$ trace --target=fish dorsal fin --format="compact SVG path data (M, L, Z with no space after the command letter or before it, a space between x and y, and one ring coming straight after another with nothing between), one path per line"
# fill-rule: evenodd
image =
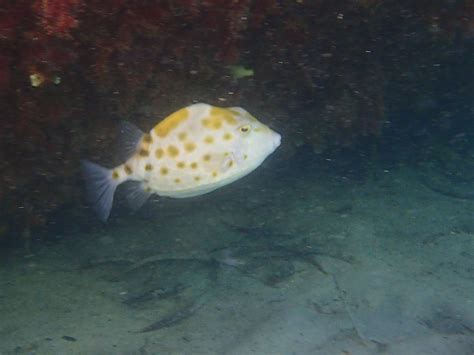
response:
M120 131L119 140L121 157L126 160L132 156L136 151L139 143L144 134L145 133L133 124L127 121L122 121L120 124Z

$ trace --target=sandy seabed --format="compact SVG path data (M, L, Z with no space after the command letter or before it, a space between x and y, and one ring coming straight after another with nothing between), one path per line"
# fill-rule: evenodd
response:
M359 180L316 173L288 176L270 162L250 176L211 194L186 200L160 199L148 202L135 216L118 210L108 224L92 233L62 236L61 241L53 245L40 247L31 255L12 254L0 263L0 354L405 354L474 354L474 202L451 197L435 192L422 183L414 169L405 168L394 171L380 171L377 178Z

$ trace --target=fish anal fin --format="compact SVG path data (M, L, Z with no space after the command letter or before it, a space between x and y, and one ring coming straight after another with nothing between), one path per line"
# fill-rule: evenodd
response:
M150 191L148 191L143 182L135 181L129 181L125 186L125 196L128 202L129 207L134 211L138 210L138 209L145 204L148 199L152 194Z

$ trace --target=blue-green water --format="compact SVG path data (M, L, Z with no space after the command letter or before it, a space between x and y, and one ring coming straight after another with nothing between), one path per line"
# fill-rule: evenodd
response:
M140 5L105 4L106 17L101 6L84 2L78 24L94 24L93 13L106 25L88 28L80 25L70 38L40 43L74 48L78 61L55 67L52 58L36 54L42 65L27 66L29 56L12 45L7 23L0 27L0 41L12 73L11 83L0 67L0 86L8 86L8 95L1 96L6 119L0 123L0 165L5 176L0 177L0 354L323 354L436 354L474 355L474 60L473 9L469 1L433 2L374 1L340 2L272 1L232 2L233 12L217 11L213 2L178 1L151 4L151 19ZM80 160L89 159L110 168L122 162L112 149L115 132L126 119L147 131L172 112L200 101L224 107L240 105L281 135L281 145L251 174L207 194L178 200L153 194L136 212L128 209L125 186L118 187L108 222L100 221L86 195L86 185L79 173ZM62 81L32 86L29 70L52 70ZM18 30L21 48L45 39L24 28ZM233 163L244 159L232 150ZM223 21L206 15L220 12ZM124 12L112 12L120 5Z

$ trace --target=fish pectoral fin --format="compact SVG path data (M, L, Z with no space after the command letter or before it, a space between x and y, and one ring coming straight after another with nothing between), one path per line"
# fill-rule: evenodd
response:
M219 171L222 173L224 173L227 171L236 163L235 158L233 154L228 154L230 155L225 156L221 163Z
M232 165L233 158L229 155L225 155L223 154L221 155L214 155L210 161L205 161L202 165L202 169L209 173L215 173L213 172L223 173L227 171Z
M235 163L235 160L232 154L223 154L222 156L218 157L214 157L212 161L205 164L204 165L205 170L209 172L217 172L220 174L227 172Z
M129 207L134 211L138 210L144 204L152 194L151 192L147 191L143 183L138 181L131 181L126 183L125 189L126 197Z
M235 164L240 165L244 160L244 155L241 149L237 148L235 148L232 152L231 154Z
M231 151L231 152L224 155L220 168L220 172L223 173L230 169L232 167L236 165L240 165L244 160L244 155L240 149L236 148Z

